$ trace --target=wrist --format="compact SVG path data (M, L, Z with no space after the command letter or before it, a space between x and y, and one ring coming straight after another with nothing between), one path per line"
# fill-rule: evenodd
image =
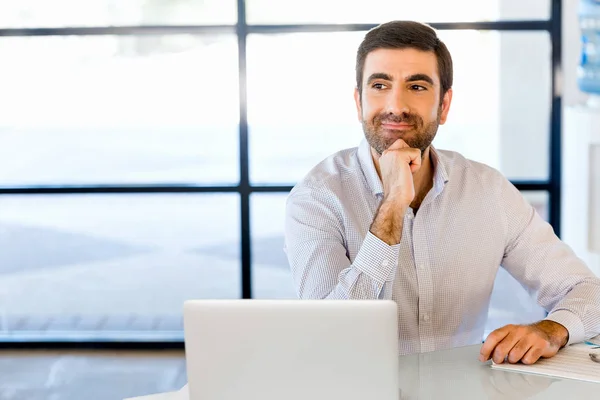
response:
M561 324L551 320L543 320L537 323L538 328L542 329L548 336L551 342L560 348L565 347L569 340L569 332L566 327Z
M407 199L405 195L392 193L386 193L383 198L382 203L389 204L402 211L403 215L406 212L412 200Z

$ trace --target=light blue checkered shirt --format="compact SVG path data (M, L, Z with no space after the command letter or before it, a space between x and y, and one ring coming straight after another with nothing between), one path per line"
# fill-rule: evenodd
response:
M305 299L393 299L398 305L400 354L430 351L480 343L483 337L492 290L498 268L502 266L523 285L537 294L538 303L550 313L547 318L565 326L570 333L569 343L575 343L600 334L600 281L569 248L556 237L551 226L541 218L515 187L495 169L464 158L458 153L433 149L434 183L415 217L411 208L405 215L401 243L390 246L373 235L369 230L383 197L383 188L372 159L368 143L364 139L359 147L340 151L321 162L291 191L287 203L285 229L285 248L299 297Z

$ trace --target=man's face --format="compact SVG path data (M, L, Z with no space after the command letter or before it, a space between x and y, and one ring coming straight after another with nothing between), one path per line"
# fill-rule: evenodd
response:
M423 153L432 142L437 132L438 126L446 121L452 96L452 90L448 91L440 102L441 88L435 53L409 49L378 49L369 53L366 58L363 71L362 98L356 89L355 98L359 120L362 124L365 136L371 146L379 155L398 139L403 139L410 147L420 149Z

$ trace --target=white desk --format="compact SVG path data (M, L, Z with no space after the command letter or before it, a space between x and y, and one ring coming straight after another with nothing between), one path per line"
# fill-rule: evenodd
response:
M400 357L400 388L399 399L404 400L414 399L475 400L485 399L498 400L532 399L557 400L577 399L585 400L600 399L600 384L564 379L552 378L536 375L496 370L491 368L490 362L483 364L478 361L480 346L469 346L449 350L404 356ZM142 400L187 400L187 396L178 394L173 396L145 397ZM600 375L600 363L598 369Z
M478 361L480 346L470 346L450 350L418 354L400 357L400 399L459 399L463 400L488 399L542 399L546 400L587 399L600 399L600 384L565 379L551 378L535 375L495 370L491 368L490 362L483 364ZM597 371L600 375L600 363Z

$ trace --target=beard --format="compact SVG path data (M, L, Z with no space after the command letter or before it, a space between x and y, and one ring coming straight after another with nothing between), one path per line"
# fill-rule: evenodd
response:
M419 149L424 157L426 149L430 146L436 135L440 122L442 107L440 106L435 120L425 124L423 118L417 114L405 113L398 115L390 113L383 113L375 116L371 122L363 119L362 124L364 133L367 140L371 147L380 155L394 143L397 139L401 139L405 141L409 147ZM412 125L412 128L408 130L398 131L396 137L386 137L382 132L386 129L381 126L385 123L403 123Z

